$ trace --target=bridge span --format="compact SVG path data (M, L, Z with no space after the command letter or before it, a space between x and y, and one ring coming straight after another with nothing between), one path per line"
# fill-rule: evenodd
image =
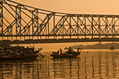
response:
M71 39L39 39L35 40L37 39L33 40L32 39L24 40L14 40L12 41L8 40L4 40L0 41L0 44L6 44L4 43L11 44L32 44L45 43L68 43L71 42L69 43L74 42L116 42L114 41L119 42L119 38L113 38L115 39L109 38L100 38L102 39L96 38L91 39L93 38L90 39L88 38L76 39L78 38L73 38Z
M74 42L83 41L85 42L90 41L88 42L95 41L118 41L119 39L119 15L110 15L92 14L73 14L58 12L51 11L37 8L19 3L16 2L11 0L1 0L0 3L0 41L11 41L11 43L14 42L25 43L40 42L38 43L51 42Z

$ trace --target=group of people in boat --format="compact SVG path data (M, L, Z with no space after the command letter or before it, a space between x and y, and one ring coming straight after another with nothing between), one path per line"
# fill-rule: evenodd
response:
M9 59L16 58L32 58L37 56L40 54L38 54L41 49L39 50L34 50L34 48L32 47L28 47L28 45L26 49L24 46L5 46L7 47L2 46L4 47L0 47L0 59L5 58L11 58Z
M69 53L74 52L74 51L70 46L67 51L67 53ZM58 54L62 54L63 53L61 47L57 52ZM81 49L79 48L77 48L77 52L80 52L79 50Z
M75 57L79 55L80 53L79 49L81 48L77 48L77 51L74 51L70 46L67 51L63 52L61 48L56 52L52 52L51 56L55 57L53 58L58 58L71 57Z

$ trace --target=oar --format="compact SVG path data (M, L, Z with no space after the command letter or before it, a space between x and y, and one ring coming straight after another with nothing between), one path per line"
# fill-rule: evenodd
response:
M42 55L40 56L44 57L44 54L43 56L40 52L39 55Z
M42 48L40 48L36 51L38 52L42 50ZM40 53L37 54L41 55L43 57L45 56Z

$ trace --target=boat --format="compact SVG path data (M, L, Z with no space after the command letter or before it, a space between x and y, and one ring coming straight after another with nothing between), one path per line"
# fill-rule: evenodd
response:
M40 54L43 58L44 56L43 55L39 53L42 49L43 48L40 48L37 50L36 51L34 47L28 47L27 45L26 49L24 46L5 46L7 47L4 46L2 47L0 47L0 59L32 59L37 58Z
M70 46L67 51L63 52L62 53L62 49L61 49L56 52L52 52L51 56L54 58L74 58L78 56L79 54L80 56L80 52L78 47L77 50L78 51L74 51Z

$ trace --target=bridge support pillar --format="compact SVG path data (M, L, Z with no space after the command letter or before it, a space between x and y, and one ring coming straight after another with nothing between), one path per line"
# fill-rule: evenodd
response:
M0 0L0 35L2 38L3 41L3 0Z

